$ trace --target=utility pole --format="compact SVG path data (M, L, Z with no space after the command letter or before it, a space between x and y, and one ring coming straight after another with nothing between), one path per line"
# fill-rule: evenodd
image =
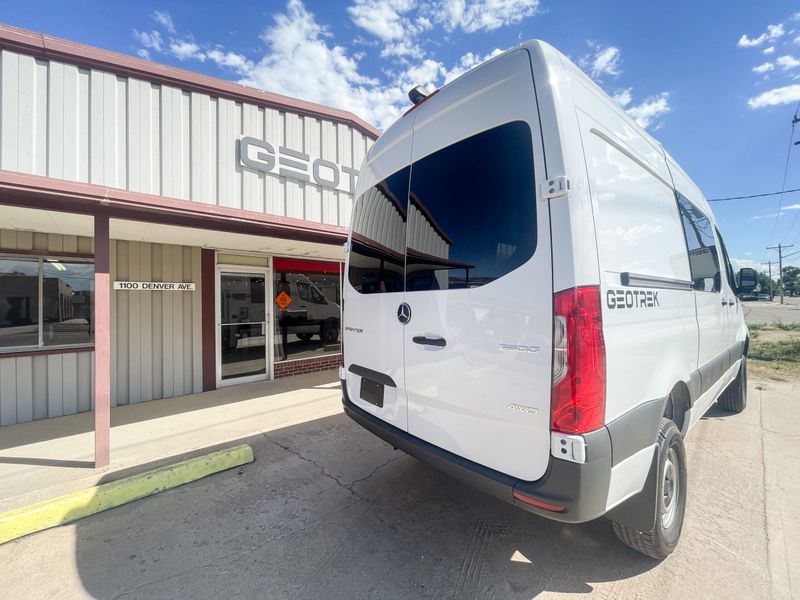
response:
M776 246L766 248L769 249L777 249L779 253L779 285L781 297L781 304L784 304L783 274L782 271L782 250L793 246L793 244L787 245L783 245L779 244Z

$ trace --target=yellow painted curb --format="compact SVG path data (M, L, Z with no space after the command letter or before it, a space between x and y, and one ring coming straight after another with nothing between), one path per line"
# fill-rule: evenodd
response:
M0 514L0 544L38 531L72 522L87 516L113 508L202 478L215 473L254 461L252 448L246 444L192 458L136 475L16 509Z

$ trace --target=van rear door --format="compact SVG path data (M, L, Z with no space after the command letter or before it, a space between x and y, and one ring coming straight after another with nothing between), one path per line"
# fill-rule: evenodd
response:
M406 243L405 298L412 314L404 329L408 433L477 463L524 480L539 480L548 466L550 451L549 415L551 386L552 298L551 251L547 200L537 200L536 183L546 177L532 74L527 52L519 50L493 60L450 85L415 109L410 193L408 201Z
M411 145L411 123L407 127L396 125L384 134L372 149L360 175L351 225L350 248L347 259L347 276L343 296L344 333L343 338L347 392L351 401L364 410L403 430L407 430L403 356L403 324L397 319L398 308L403 302L406 223L406 208L409 184Z

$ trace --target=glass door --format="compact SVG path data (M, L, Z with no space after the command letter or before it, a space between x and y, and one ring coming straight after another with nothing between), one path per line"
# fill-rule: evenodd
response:
M268 337L270 329L268 307L266 300L269 282L266 271L253 273L251 268L246 272L230 271L226 268L219 271L218 370L218 381L221 385L266 379L268 374Z

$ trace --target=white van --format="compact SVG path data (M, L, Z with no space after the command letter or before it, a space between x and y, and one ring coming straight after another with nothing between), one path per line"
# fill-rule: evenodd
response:
M532 41L496 57L424 99L385 132L370 150L361 170L352 222L344 290L344 366L341 371L346 414L394 446L495 496L541 516L575 524L607 515L620 539L646 555L661 559L676 547L684 519L687 479L683 439L715 400L734 413L745 409L748 333L737 294L755 288L755 271L742 268L737 282L712 213L700 190L657 142L567 58L542 41Z

